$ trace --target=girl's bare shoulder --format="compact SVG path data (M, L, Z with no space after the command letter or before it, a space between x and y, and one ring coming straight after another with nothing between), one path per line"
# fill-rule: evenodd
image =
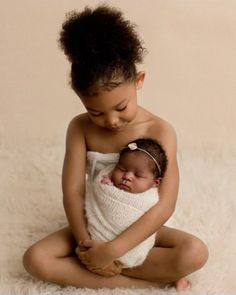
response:
M87 114L88 113L83 113L78 115L73 118L72 119L70 122L68 127L70 128L74 127L72 128L78 128L82 130L84 127L85 129L86 124L88 124L89 120L89 118Z
M150 126L149 132L151 133L151 137L152 136L158 140L161 144L167 148L173 147L176 150L177 140L176 132L172 124L164 119L161 118L155 115L152 115L152 123Z
M70 148L76 147L77 150L79 145L81 148L85 147L86 137L86 123L88 127L88 117L85 112L84 114L81 114L74 117L70 122L67 129L66 142L67 149L72 149Z
M169 122L159 117L155 116L155 120L156 124L157 125L161 136L166 137L174 137L172 136L176 137L176 133L174 128L172 124Z
M86 132L86 126L88 129L89 123L89 119L87 113L83 113L78 115L73 118L72 119L69 123L67 130L67 134L70 134L72 137L77 136L85 136Z

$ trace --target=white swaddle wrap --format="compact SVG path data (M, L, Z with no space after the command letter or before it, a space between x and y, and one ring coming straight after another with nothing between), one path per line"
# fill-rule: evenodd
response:
M93 181L88 181L86 188L86 198L85 203L86 215L88 223L88 229L92 239L108 241L113 239L122 232L139 218L154 205L158 202L158 195L156 187L142 193L130 193L119 189L114 186L101 183L102 176L109 174L115 165L111 164L102 168L94 178ZM151 248L154 246L155 240L155 233L137 246L118 259L122 264L124 268L136 266L142 264Z

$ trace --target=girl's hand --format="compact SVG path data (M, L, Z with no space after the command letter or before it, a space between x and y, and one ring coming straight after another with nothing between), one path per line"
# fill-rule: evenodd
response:
M88 267L87 268L96 270L100 269L104 270L107 267L111 265L116 258L115 256L114 258L114 253L111 248L109 242L106 242L98 240L84 240L79 243L79 252L77 249L77 253L82 263L86 265ZM83 250L82 246L83 247L84 247L88 250Z

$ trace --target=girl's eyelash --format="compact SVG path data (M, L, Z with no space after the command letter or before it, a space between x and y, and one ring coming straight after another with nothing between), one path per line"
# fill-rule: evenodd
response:
M92 113L90 112L91 115L95 117L101 116L103 114L101 113L97 113L99 114ZM119 112L120 112L124 111L127 107L127 105L122 108L120 109L115 110Z
M117 109L118 112L124 111L127 107L127 106L124 107L120 109Z
M103 115L99 113L100 114L96 114L90 113L92 116L97 117Z

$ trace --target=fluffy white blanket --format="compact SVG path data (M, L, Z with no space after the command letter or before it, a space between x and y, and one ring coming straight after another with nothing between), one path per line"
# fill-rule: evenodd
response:
M138 219L149 209L158 202L158 196L157 189L153 188L141 193L131 193L120 189L114 186L101 183L101 181L104 175L108 175L114 167L114 165L109 165L101 170L94 180L89 182L86 189L86 214L88 222L88 229L91 235L92 239L109 241L113 239L117 236ZM142 264L151 248L154 246L155 240L155 234L145 240L137 246L118 259L122 264L124 268L136 266Z
M61 168L63 163L64 145L61 138L57 141L42 141L38 144L19 147L0 143L0 160L1 166L0 189L0 240L0 271L1 275L0 286L0 294L8 295L41 295L45 294L62 295L119 295L123 294L132 295L140 294L145 295L178 295L173 288L167 290L151 289L126 289L118 288L113 290L109 289L80 289L72 287L61 287L55 284L49 284L33 278L24 270L22 263L22 255L29 245L51 233L67 225L61 198ZM207 264L199 271L189 276L193 286L192 290L185 293L187 295L230 295L236 294L236 285L235 281L236 273L236 234L235 230L236 218L236 148L225 144L210 146L199 143L194 146L179 146L179 165L181 177L179 196L175 213L172 220L173 226L193 234L204 240L208 244L210 255Z

